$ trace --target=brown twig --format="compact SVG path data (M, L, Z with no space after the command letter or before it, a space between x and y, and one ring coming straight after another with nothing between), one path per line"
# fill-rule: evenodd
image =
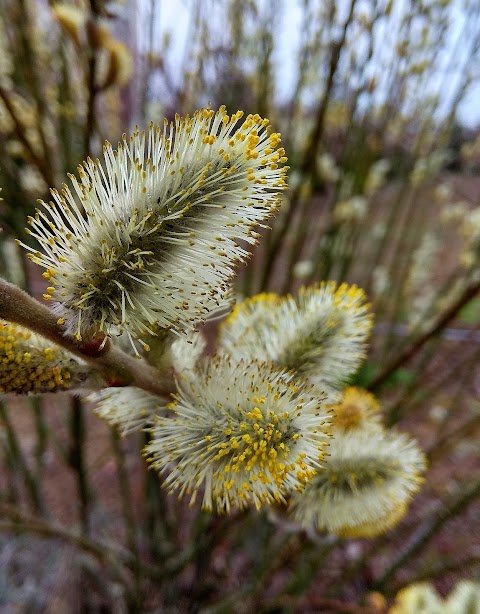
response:
M87 27L89 46L87 51L88 55L87 66L87 112L84 136L84 158L90 153L92 143L91 143L95 128L95 116L97 95L99 91L96 85L96 51L94 43L96 36L96 3L91 1L91 15L87 23Z
M344 23L340 39L331 45L330 52L329 70L324 92L317 108L315 123L308 140L302 159L299 170L302 177L308 177L314 172L316 164L316 158L324 129L326 116L334 83L334 79L340 59L342 48L345 43L348 30L353 18L356 0L351 0L348 15ZM301 207L300 217L302 218L308 202L301 200L302 185L298 185L292 192L290 199L290 206L280 224L277 225L262 273L259 291L264 290L267 285L277 257L282 248L286 231L290 228L294 214L298 209L299 203ZM299 245L295 244L291 251L292 258L296 255Z
M431 562L417 573L402 580L395 584L392 592L397 592L406 586L410 584L429 581L452 572L461 571L463 577L466 573L466 570L474 566L480 565L480 554L472 554L461 559L451 560L444 560L444 557L435 563Z
M41 495L41 483L37 476L33 474L29 467L23 451L18 439L15 429L10 419L9 411L4 403L0 402L0 423L4 430L8 447L8 452L11 456L12 463L16 471L21 475L24 482L27 495L33 509L38 513L45 514L45 505Z
M25 133L25 128L22 124L17 116L15 109L6 91L0 87L0 97L4 104L14 123L15 129L15 135L24 147L28 154L30 160L41 174L47 185L54 185L54 180L50 170L43 159L37 155L32 146Z
M37 518L25 513L14 506L0 502L0 513L3 518L0 524L0 531L8 532L13 531L21 531L28 532L43 537L58 538L77 547L82 550L92 555L99 560L105 562L112 558L119 560L128 567L132 565L132 558L128 552L103 541L95 541L82 534L71 531L56 523Z
M48 308L19 288L0 278L0 318L19 324L48 339L89 363L96 366L110 385L121 386L134 386L161 396L169 396L175 389L173 378L170 374L161 372L149 365L146 361L133 358L109 342L103 344L101 338L88 342L80 342L70 335L64 333L55 316Z
M411 360L424 345L433 338L452 320L453 320L463 306L470 300L476 296L480 289L480 281L467 287L462 294L457 300L435 323L408 346L376 376L368 386L369 391L376 391L383 386L388 379L397 369Z
M389 584L396 572L415 556L419 552L424 548L429 541L442 529L443 525L463 511L474 500L480 496L480 480L468 483L447 502L440 502L436 512L428 517L426 521L422 524L407 544L405 548L400 551L397 556L393 558L381 577L373 584L372 589L385 593L386 591L391 592Z

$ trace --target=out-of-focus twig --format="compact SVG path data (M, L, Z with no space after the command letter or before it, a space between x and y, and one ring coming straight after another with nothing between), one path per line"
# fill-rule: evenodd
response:
M431 562L418 572L394 584L392 588L392 593L396 593L406 586L410 584L434 580L439 577L452 572L461 571L463 577L470 568L476 566L480 566L480 554L474 554L458 559L452 560L444 556L439 561Z
M385 367L368 385L368 389L372 391L376 391L383 386L390 376L400 367L409 362L427 342L432 339L450 322L455 318L458 313L466 303L477 295L480 290L480 282L476 282L466 288L459 298L422 334L389 363Z
M389 584L397 571L411 560L442 528L445 524L467 508L469 504L480 496L480 480L471 482L467 482L450 500L441 502L438 506L436 511L429 516L412 537L405 547L395 556L390 561L382 575L373 584L373 590L378 590L383 593L391 591Z
M41 482L38 478L38 476L33 474L29 468L21 447L15 430L11 422L8 409L4 403L0 402L0 424L4 427L10 454L14 465L19 471L23 479L28 497L34 510L39 513L45 513L45 506L41 496L40 486Z
M50 169L43 159L37 155L26 135L25 127L22 124L18 118L14 107L7 92L0 86L0 97L13 121L15 129L15 135L24 147L31 162L38 170L44 179L47 185L54 186L54 179Z

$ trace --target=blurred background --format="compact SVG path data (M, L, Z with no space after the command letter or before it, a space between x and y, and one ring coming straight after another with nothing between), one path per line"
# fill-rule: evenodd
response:
M50 187L59 187L87 156L98 157L105 138L114 144L124 132L208 105L263 115L280 132L289 160L289 192L246 267L240 268L236 292L243 297L267 290L285 294L313 281L331 279L359 284L368 295L376 321L368 360L351 384L367 388L379 397L388 426L397 425L418 439L429 459L427 479L405 520L388 534L372 540L345 540L309 536L269 522L266 514L246 513L217 518L185 506L163 492L158 477L148 472L139 453L143 437L134 434L122 440L77 399L65 396L5 400L0 407L0 612L383 612L399 589L418 580L432 581L443 595L461 578L480 578L480 302L477 296L480 289L480 4L477 0L151 0L50 2L46 0L0 0L0 274L38 296L44 291L44 280L25 258L14 238L29 242L24 227L39 198L48 199Z

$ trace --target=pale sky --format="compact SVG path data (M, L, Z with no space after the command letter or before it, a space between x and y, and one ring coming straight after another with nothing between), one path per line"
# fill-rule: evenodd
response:
M277 66L281 68L281 79L278 79L277 94L279 101L288 97L295 78L295 51L299 43L299 35L301 19L301 10L299 0L285 0L284 5L284 10L279 20L279 30L280 44L276 45L274 60ZM166 1L152 0L158 2L160 19L158 37L160 41L163 32L170 32L172 37L170 53L170 58L178 58L179 64L183 55L187 37L192 3L206 0L172 0ZM472 127L480 124L480 84L471 89L458 111L459 120L464 124ZM451 30L451 40L453 45L465 22L464 14L460 6L461 0L452 0L453 12L455 21ZM218 28L222 27L221 18L223 10L212 10L212 21ZM219 9L226 4L221 0L214 1L209 0L208 7L218 5ZM454 83L459 77L459 71L452 73L449 78L449 83ZM439 75L437 83L432 77L432 87L439 86L443 76ZM151 0L145 0L147 5ZM400 4L404 0L397 0Z

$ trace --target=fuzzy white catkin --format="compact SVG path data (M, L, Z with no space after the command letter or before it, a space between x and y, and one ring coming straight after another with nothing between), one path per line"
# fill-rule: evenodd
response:
M329 436L328 414L323 407L323 399L308 383L283 370L276 369L265 363L246 361L233 364L226 358L213 358L194 379L187 375L180 381L179 392L170 406L173 416L158 416L151 431L151 442L145 449L152 466L160 472L165 472L164 484L171 490L177 491L179 497L187 496L193 504L200 492L204 509L222 512L254 505L258 508L265 504L284 501L288 493L302 489L320 467Z
M440 614L480 614L480 583L468 580L462 580L456 584L448 596L442 599L431 584L424 582L415 583L407 586L398 593L394 604L388 614Z
M147 133L136 131L129 139L125 136L116 151L108 142L103 149L103 161L88 159L78 170L78 178L69 174L73 191L65 184L62 191L52 190L53 202L45 203L29 221L29 233L39 241L44 254L29 247L31 259L46 269L44 275L50 282L43 298L53 301L54 309L69 333L84 339L100 331L109 334L123 330L134 340L145 334L155 334L154 328L167 328L183 333L229 302L234 266L245 259L248 252L239 243L256 243L255 227L275 212L280 202L279 194L285 187L284 149L279 148L280 135L269 130L268 121L251 114L241 124L242 112L228 116L223 106L217 112L205 108L183 119L177 116L171 124L165 121L163 128L151 125Z
M334 282L321 283L301 288L297 296L280 297L271 293L258 295L239 304L221 326L218 337L218 347L220 352L230 356L235 360L254 359L269 361L282 368L290 369L307 378L322 390L337 388L353 374L360 365L365 355L366 342L372 326L372 319L363 291L355 286L338 285Z
M167 398L161 398L143 390L132 387L124 387L122 388L108 388L92 394L87 398L96 404L95 413L109 424L118 428L122 436L134 431L144 429L152 425L155 417L163 410L168 402ZM161 343L162 369L172 368L179 374L188 372L190 377L194 377L193 371L198 367L206 342L201 332L194 332L185 337L176 336L168 344ZM155 357L155 347L147 357L150 358Z
M418 490L425 464L424 456L414 441L404 434L372 428L344 431L334 427L324 466L301 493L291 498L290 509L291 517L299 526L332 533L344 537L372 537L387 530L401 519L413 494Z

